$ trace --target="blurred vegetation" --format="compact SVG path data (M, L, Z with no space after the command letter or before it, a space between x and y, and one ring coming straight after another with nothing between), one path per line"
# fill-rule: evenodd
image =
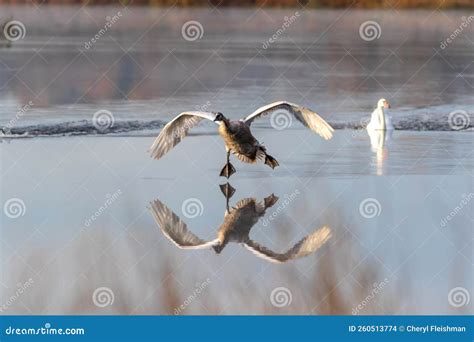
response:
M474 8L474 0L121 0L117 1L107 0L0 0L0 4L30 4L34 2L40 4L78 4L101 5L111 5L119 3L124 5L159 6L168 6L175 5L184 7L187 6L233 6L237 7L241 6L272 7L299 7L302 5L312 8L325 7L334 7L334 8L351 6L354 8L469 8Z

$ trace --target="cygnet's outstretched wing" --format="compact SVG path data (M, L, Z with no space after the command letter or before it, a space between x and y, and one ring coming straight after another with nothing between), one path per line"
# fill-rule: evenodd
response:
M250 125L254 120L275 112L280 110L285 111L291 114L299 121L314 132L318 134L326 140L331 139L333 135L334 129L321 117L318 114L307 108L296 104L285 101L278 101L259 108L254 112L242 120Z
M175 117L172 121L165 125L164 127L149 149L151 155L155 160L160 158L180 142L188 134L189 130L205 119L212 121L214 121L216 114L209 112L191 111L189 112L184 112Z

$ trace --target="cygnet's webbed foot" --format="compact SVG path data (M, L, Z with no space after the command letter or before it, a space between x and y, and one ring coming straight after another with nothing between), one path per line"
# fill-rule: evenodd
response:
M220 176L228 178L237 171L235 170L234 166L230 163L227 163L223 168L220 173Z

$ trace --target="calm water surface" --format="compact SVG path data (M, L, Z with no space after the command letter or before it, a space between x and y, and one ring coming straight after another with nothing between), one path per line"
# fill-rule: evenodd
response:
M472 120L474 101L472 95L474 75L472 65L473 55L474 27L469 27L443 50L439 46L462 22L464 11L433 12L429 11L304 11L276 41L264 50L264 44L296 10L253 10L231 9L210 11L197 9L191 10L100 7L84 9L44 6L40 9L4 6L0 14L0 19L6 20L11 16L24 22L27 28L27 36L9 49L1 49L0 79L1 123L11 119L18 107L32 101L36 108L23 115L18 125L55 119L61 120L88 119L99 109L111 110L116 119L171 118L176 112L198 108L221 111L232 117L240 117L269 102L282 99L305 104L319 111L332 122L358 121L373 108L380 97L388 97L392 102L395 122L415 116L421 120L439 120L455 109L467 110ZM203 27L201 40L186 41L181 34L181 27L189 20L199 21ZM364 41L359 34L359 26L367 20L374 20L381 26L379 39ZM120 10L122 17L88 50L84 46L106 24L106 18L115 16Z
M237 207L240 200L254 198L259 202L273 194L279 198L248 233L253 242L277 253L285 252L306 236L326 225L331 235L322 246L305 257L279 264L260 258L239 244L230 244L218 255L212 250L180 250L164 236L149 210L152 200L159 200L202 240L212 240L223 220L227 202L218 186L226 181L217 176L226 158L223 144L207 125L158 162L150 159L146 151L158 130L117 135L12 139L1 142L2 205L10 198L20 198L24 204L22 217L1 216L1 301L7 314L359 314L472 314L472 303L455 309L448 301L449 291L461 286L472 294L473 157L472 132L398 130L389 135L368 135L365 130L337 130L333 139L326 142L296 124L282 131L272 130L267 122L260 122L254 133L282 165L274 171L263 165L244 165L235 160L236 174L228 181L236 190L228 205ZM57 124L75 120L90 120L98 109L111 110L115 120L168 119L183 110L202 108L222 111L235 119L268 102L283 98L310 106L334 123L360 122L368 116L378 98L387 97L392 101L394 122L445 122L452 110L464 110L473 123L473 29L458 37L450 47L440 51L439 44L459 25L463 12L302 11L300 18L267 50L261 46L295 10L217 10L211 13L201 10L125 9L119 22L88 51L83 46L119 8L98 8L83 10L76 9L3 7L0 18L11 15L27 24L27 37L8 49L0 49L0 124L8 123L22 105L32 101L35 105L18 119L17 125ZM189 43L181 36L181 25L188 20L198 20L205 28L202 39ZM368 43L359 37L359 25L366 20L376 20L382 28L381 38ZM114 302L104 308L94 304L94 290L106 287ZM285 306L277 307L272 291L283 286ZM19 297L15 294L31 277L32 282ZM183 206L192 198L196 213Z

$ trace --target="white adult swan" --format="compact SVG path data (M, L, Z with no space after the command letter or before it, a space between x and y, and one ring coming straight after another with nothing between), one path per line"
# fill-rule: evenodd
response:
M382 98L378 101L377 106L371 115L371 119L367 127L368 130L392 130L394 129L391 118L388 114L385 113L385 110L391 107L389 103L386 99Z

